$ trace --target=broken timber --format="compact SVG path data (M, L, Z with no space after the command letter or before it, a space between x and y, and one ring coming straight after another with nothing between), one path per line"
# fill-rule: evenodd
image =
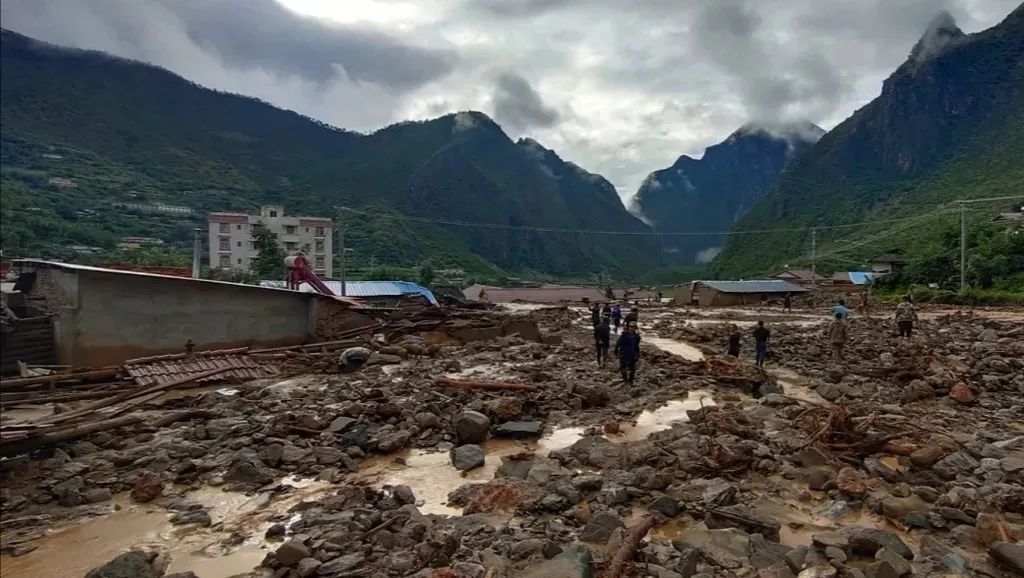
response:
M635 525L627 529L623 537L622 543L602 577L603 578L619 578L623 573L627 565L634 557L641 543L646 535L655 526L655 518L650 515L646 515Z

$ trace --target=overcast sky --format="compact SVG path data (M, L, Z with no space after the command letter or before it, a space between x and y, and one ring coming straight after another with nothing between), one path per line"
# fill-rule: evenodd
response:
M809 120L829 129L879 93L882 80L906 58L914 44L940 12L947 10L966 33L994 26L1020 3L1013 0L280 0L2 0L2 26L56 44L99 50L160 65L202 85L253 96L345 128L368 132L400 120L430 118L458 110L478 109L494 117L512 138L531 136L563 157L610 179L624 197L631 196L648 172L670 165L680 154L697 155L747 121Z

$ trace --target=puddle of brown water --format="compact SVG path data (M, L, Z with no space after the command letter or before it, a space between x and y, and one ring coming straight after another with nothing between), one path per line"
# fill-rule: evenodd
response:
M688 398L684 400L673 400L654 410L642 412L637 418L635 425L623 426L621 435L607 436L613 441L631 442L645 439L655 432L670 429L674 423L682 422L690 420L686 411L699 409L715 405L710 393L705 390L696 390L691 392Z
M662 350L672 354L677 355L689 361L700 361L704 359L704 355L702 351L696 347L683 341L653 336L644 335L642 340Z
M249 572L261 562L267 551L263 536L273 517L283 514L300 501L312 498L329 490L327 483L286 478L281 482L296 486L295 490L271 501L267 495L249 496L208 487L187 493L186 499L203 504L214 522L212 528L177 527L170 524L168 512L158 507L132 504L125 496L118 496L115 501L122 509L61 530L32 543L37 549L20 557L3 556L0 566L0 576L14 578L36 578L84 575L90 570L107 562L121 553L135 547L156 549L170 554L171 562L168 573L192 571L203 578L225 578ZM225 546L224 542L235 530L246 534L250 537L238 547Z
M785 395L797 399L814 403L824 404L828 402L809 387L809 379L789 369L781 367L770 369L769 371L783 387Z

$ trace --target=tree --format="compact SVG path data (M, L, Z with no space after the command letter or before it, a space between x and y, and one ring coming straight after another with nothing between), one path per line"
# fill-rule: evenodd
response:
M425 287L429 287L433 282L435 278L435 271L431 262L429 260L423 262L420 266L418 271L419 279L419 284Z
M256 224L253 228L252 236L258 255L252 260L251 272L261 279L283 279L285 266L284 261L287 255L278 243L277 236L262 224Z

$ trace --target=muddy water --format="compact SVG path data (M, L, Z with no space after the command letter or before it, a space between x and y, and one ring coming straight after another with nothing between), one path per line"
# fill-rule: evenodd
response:
M769 370L769 371L783 387L785 395L797 399L814 403L824 404L828 402L809 387L809 379L789 369L781 367L777 367Z
M674 423L689 421L687 410L699 410L703 407L707 407L715 405L710 392L705 390L690 391L690 397L684 400L673 400L654 410L642 412L637 418L635 425L626 426L622 428L622 434L608 436L610 440L627 442L644 440L655 432L670 429Z
M263 535L275 518L283 518L291 507L299 502L327 492L330 488L326 483L286 478L282 482L297 488L275 500L266 494L251 496L207 487L188 493L185 497L206 507L213 521L212 528L177 527L170 524L168 511L155 506L134 504L124 495L116 497L110 514L59 530L33 543L38 549L20 557L3 556L0 565L0 576L14 578L36 578L64 576L81 576L127 550L136 547L159 549L172 557L168 573L191 571L204 578L224 578L249 572L261 562L268 550L268 544L263 541ZM229 546L225 543L232 532L239 532L249 537L237 546Z

